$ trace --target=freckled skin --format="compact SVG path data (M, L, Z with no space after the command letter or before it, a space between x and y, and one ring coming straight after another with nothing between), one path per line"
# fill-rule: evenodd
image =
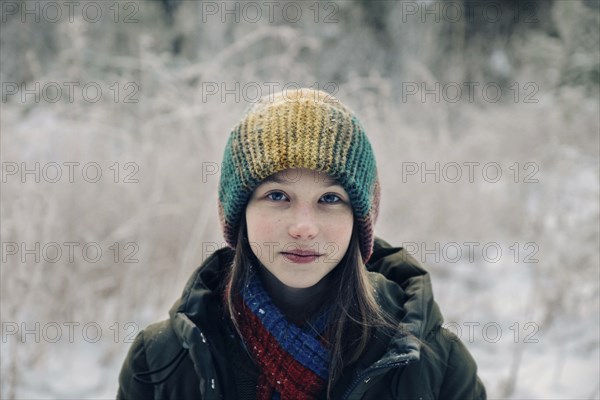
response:
M336 267L348 249L353 227L353 215L348 194L340 185L330 186L324 183L328 175L307 169L294 169L280 172L274 176L281 178L284 182L263 182L254 191L247 206L245 215L247 224L248 236L253 252L268 271L287 287L299 289L312 287ZM295 263L285 258L282 252L291 251L299 248L314 251L323 255L313 262L303 264Z

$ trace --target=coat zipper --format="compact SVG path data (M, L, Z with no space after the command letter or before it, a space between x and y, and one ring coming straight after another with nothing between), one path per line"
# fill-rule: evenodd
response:
M373 371L383 369L390 369L399 366L405 366L409 364L412 360L406 360L396 362L376 367L372 367L367 369L361 373L355 378L342 398L344 400L348 399L359 383L362 380L368 375L372 373ZM368 377L367 382L371 379Z

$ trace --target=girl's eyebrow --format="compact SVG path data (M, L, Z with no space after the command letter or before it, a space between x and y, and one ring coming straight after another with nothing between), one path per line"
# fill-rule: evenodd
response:
M276 183L284 185L289 185L293 183L295 183L291 181L283 178L277 174L275 174L265 178L262 182L262 184L271 183ZM328 178L326 179L317 181L324 187L341 186L337 181Z

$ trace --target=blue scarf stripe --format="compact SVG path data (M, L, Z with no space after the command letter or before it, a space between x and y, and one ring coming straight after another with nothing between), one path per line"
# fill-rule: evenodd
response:
M288 323L286 319L274 305L257 301L256 296L251 301L247 303L249 307L259 318L265 327L275 338L284 350L292 355L296 360L319 376L325 379L327 375L327 369L322 367L324 363L328 362L328 351L315 339L313 335L304 333L301 329L292 324Z
M273 304L271 299L264 289L258 276L254 275L244 289L243 294L244 301L250 309L260 320L269 333L276 339L280 346L302 365L307 368L323 379L327 379L328 374L329 350L321 344L316 337L324 331L327 321L326 314L320 315L314 325L315 329L304 330L289 322L277 307Z
M325 379L328 373L327 369L322 366L328 362L328 352L315 338L296 327L292 327L285 319L282 315L278 316L274 315L274 311L278 309L265 304L261 308L258 302L252 301L248 306L259 318L265 327L269 332L277 340L281 347L305 367L309 369L322 378ZM258 313L258 309L263 309L265 314Z

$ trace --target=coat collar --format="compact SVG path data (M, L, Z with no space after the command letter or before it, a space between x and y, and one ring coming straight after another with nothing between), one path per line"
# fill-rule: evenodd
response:
M419 358L421 346L420 342L425 340L426 336L437 329L443 322L442 316L438 306L434 299L430 276L420 263L404 249L400 247L393 247L381 239L376 239L374 253L366 268L370 271L376 273L378 282L374 287L384 292L381 296L383 310L390 310L399 319L399 327L390 344L387 356L392 357L403 354L407 357L417 359Z

